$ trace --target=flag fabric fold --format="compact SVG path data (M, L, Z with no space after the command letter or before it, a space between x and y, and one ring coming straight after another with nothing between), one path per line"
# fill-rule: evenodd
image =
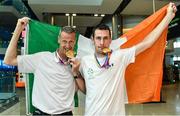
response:
M135 63L129 66L126 72L126 83L128 99L128 103L139 103L156 101L160 101L160 93L162 82L162 64L163 62L167 31L166 28L163 33L157 42L149 49L137 56ZM49 51L54 52L58 47L58 37L61 27L54 26L36 21L31 20L27 29L27 32L25 44L25 54L31 54L42 51ZM165 15L167 6L157 12L146 19L124 35L117 39L112 41L111 46L112 50L120 48L119 47L123 48L127 48L132 46L143 40L144 37L149 33L158 25ZM77 54L77 57L81 57L85 55L92 54L94 53L94 47L91 39L85 37L77 33L76 36L76 40L75 50ZM28 75L26 85L27 104L28 108L28 112L33 112L34 110L31 101L32 90L33 84L33 75Z
M165 48L167 33L168 28L166 28L158 39L153 46L137 56L136 59L135 63L128 66L125 77L126 79L127 94L129 103L134 103L153 102L160 101L160 96L162 83L163 67L163 63ZM122 45L121 48L127 48L132 46L138 43L144 39L161 21L165 16L166 12L167 6L165 6L155 13L149 17L147 18L135 27L130 31L123 35L122 34L122 38L125 37L127 38L127 42Z

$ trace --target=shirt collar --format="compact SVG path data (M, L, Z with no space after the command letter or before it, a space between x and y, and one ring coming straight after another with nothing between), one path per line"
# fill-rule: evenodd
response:
M55 58L54 56L54 59L57 64L59 61L59 56L58 58L59 55L57 51L57 49L54 54Z
M60 63L66 65L69 63L67 61L63 61L61 57L60 57L58 53L58 48L55 53L55 58L54 59L56 63Z

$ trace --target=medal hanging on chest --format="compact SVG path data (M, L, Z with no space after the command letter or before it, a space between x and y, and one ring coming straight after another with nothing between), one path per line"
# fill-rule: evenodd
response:
M63 60L59 58L59 63L64 64L62 65L67 65L70 64L66 61L63 61Z
M101 68L109 69L108 68L112 66L109 64L109 62L112 51L108 53L107 52L105 56L105 60L103 64L104 65L101 65L95 53L95 56L94 54L96 61L97 65Z
M69 59L74 58L75 54L75 52L71 50L68 50L65 54L67 58L66 60L64 60L59 56L58 52L56 52L56 56L59 60L59 63L65 65L69 65L71 63L68 62L68 58Z

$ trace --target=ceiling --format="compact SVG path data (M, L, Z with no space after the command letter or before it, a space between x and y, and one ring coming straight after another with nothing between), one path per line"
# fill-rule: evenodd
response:
M51 13L55 14L54 19L56 25L65 26L63 25L68 25L67 22L68 19L67 18L63 13L75 13L78 15L75 17L73 17L73 25L77 26L76 27L76 30L82 34L86 34L85 33L87 27L92 27L100 23L103 17L99 16L100 17L95 17L92 15L97 14L113 14L114 12L118 7L121 4L122 0L113 0L113 4L112 5L112 0L29 0L28 3L31 8L39 19L42 20L43 20L43 14L46 13ZM58 14L59 12L59 15L56 14Z
M59 12L59 16L57 15L54 16L56 26L57 25L61 25L62 26L67 25L67 17L63 16L65 15L61 13L75 13L78 15L72 20L74 21L73 25L75 25L77 29L81 34L85 33L87 27L92 27L100 23L103 18L104 17L100 17L88 16L86 15L93 14L105 14L105 15L109 14L113 14L120 5L121 4L123 0L74 0L28 0L28 3L31 8L38 18L41 20L43 19L43 13L54 13L58 14ZM149 15L153 13L153 0L131 0L129 4L127 6L121 13L121 14L126 15ZM155 10L157 10L167 4L171 1L175 2L176 4L180 4L180 0L155 0ZM84 14L84 16L81 15Z
M174 4L178 5L180 4L180 0L131 0L131 1L127 6L121 13L121 14L128 15L151 15L153 12L153 3L155 7L155 11L156 11L164 6L170 2L170 1L176 3ZM154 1L156 2L153 2Z
M73 17L73 25L75 25L77 29L81 34L85 33L87 27L92 27L100 23L103 18L102 16L95 17L92 15L96 13L99 14L103 14L107 15L112 14L115 12L122 2L124 0L27 0L30 7L40 21L43 21L43 14L47 13L52 14L56 14L54 17L54 24L62 26L67 25L67 20L68 20L66 16L64 16L64 13L75 13L78 15L75 17ZM153 13L153 0L130 0L129 4L126 6L124 10L122 10L121 14L126 15L149 15ZM6 8L2 6L0 6L0 26L2 25L15 26L16 24L17 19L22 16L11 6L6 6ZM163 6L171 1L175 2L178 6L180 4L180 0L155 0L155 6L156 10L157 10Z
M18 17L19 18L23 16L21 15L20 14L14 7L10 6L1 6L0 4L0 41L2 37L3 40L10 40L11 36L11 32L13 32L14 28L15 28Z
M28 0L28 3L39 19L42 19L42 13L68 13L87 14L113 14L116 10L123 0L80 0ZM149 15L153 13L153 1L155 1L155 9L157 10L159 9L170 2L171 1L177 4L178 5L180 4L180 0L131 0L127 6L121 13L121 14L128 15Z
M28 3L38 17L38 18L42 19L42 13L69 13L86 14L96 14L94 13L101 14L111 14L115 11L122 1L123 0L113 0L113 2L112 4L112 0L28 0Z
M15 29L13 28L16 26L16 22L18 18L22 17L22 15L20 15L20 14L14 7L10 6L0 6L0 28L2 26L3 27L7 27Z

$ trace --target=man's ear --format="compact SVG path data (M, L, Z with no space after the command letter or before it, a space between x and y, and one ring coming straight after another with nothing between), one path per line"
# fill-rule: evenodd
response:
M60 38L58 38L58 42L60 45Z
M112 38L110 38L110 44L112 42Z
M91 34L90 39L93 41L94 40L93 36Z

